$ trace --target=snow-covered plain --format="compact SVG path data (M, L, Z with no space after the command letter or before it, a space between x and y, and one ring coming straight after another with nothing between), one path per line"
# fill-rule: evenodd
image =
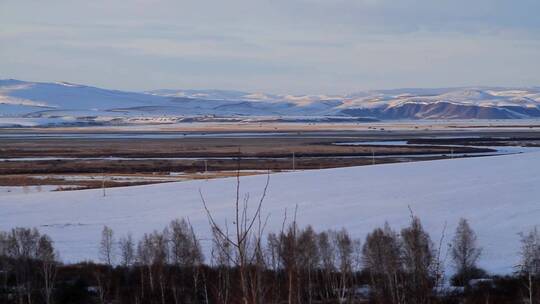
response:
M540 152L532 152L512 155L381 165L272 174L263 213L270 214L267 230L278 230L282 223L285 208L290 216L298 204L298 221L301 226L311 224L317 229L346 228L355 236L363 239L368 232L388 221L396 230L408 224L410 217L408 206L420 217L436 244L439 240L446 222L447 223L445 244L449 242L459 218L468 218L473 228L477 231L480 244L484 249L480 265L493 273L510 273L518 261L519 232L528 230L540 223ZM163 228L174 217L188 217L208 249L210 232L199 194L200 189L217 221L232 223L233 205L235 194L235 178L202 181L194 181L109 189L103 198L101 189L61 192L35 193L0 196L0 229L7 230L16 226L38 227L42 231L51 235L64 260L70 262L97 258L97 246L103 225L110 225L118 236L131 232L138 238L144 233ZM266 179L265 174L241 178L241 192L249 192L252 209L261 195Z

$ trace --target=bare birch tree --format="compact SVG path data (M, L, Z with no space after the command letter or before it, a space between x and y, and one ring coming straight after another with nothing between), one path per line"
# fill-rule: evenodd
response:
M402 245L402 254L404 270L407 275L406 285L407 287L407 300L418 304L429 303L433 295L433 290L434 284L437 278L436 263L436 253L429 234L425 232L419 218L413 216L411 220L411 225L401 231Z
M99 246L99 257L101 261L108 266L104 273L99 267L95 269L94 275L97 283L99 298L101 303L104 304L107 302L107 298L109 293L111 282L111 273L114 261L115 254L114 239L114 234L112 229L105 225L102 230L101 236L101 240Z
M40 235L37 229L17 228L13 228L10 233L7 240L8 244L7 251L9 257L13 259L14 263L14 269L17 288L17 294L20 303L32 303L33 299L32 295L34 278L34 272L32 268L32 261L36 258L37 246Z
M42 235L38 241L37 248L37 252L36 256L39 261L41 270L41 274L43 281L43 292L46 304L52 304L52 294L54 289L55 281L57 270L57 254L55 253L52 240L46 235Z
M305 285L307 296L307 303L310 304L314 301L314 287L313 287L315 278L320 259L319 250L317 242L317 234L310 225L300 232L298 237L299 257L298 265L303 272L303 276L307 282Z
M121 261L122 266L127 267L128 267L132 266L135 260L135 246L132 235L129 232L125 237L121 237L118 242L119 249Z
M527 233L521 233L521 251L520 272L525 276L527 281L525 285L528 293L528 300L529 304L534 304L536 290L534 289L536 279L540 273L540 234L536 226Z
M482 250L477 243L477 237L475 233L469 225L467 220L462 218L459 222L453 239L451 245L450 253L456 272L456 281L462 285L465 285L477 268L476 264L481 254Z
M398 234L391 229L387 222L383 228L378 228L367 235L362 252L364 268L367 270L370 276L372 289L374 298L380 303L403 303L402 280L403 270L401 262L401 244Z
M102 230L101 239L99 247L99 254L101 261L109 266L113 266L115 254L114 245L114 234L112 229L105 225Z
M355 248L354 242L351 238L346 230L343 229L334 233L334 240L335 244L337 261L336 265L338 266L339 276L337 294L339 304L347 301L347 293L346 293L351 286L352 273L353 261L353 256Z

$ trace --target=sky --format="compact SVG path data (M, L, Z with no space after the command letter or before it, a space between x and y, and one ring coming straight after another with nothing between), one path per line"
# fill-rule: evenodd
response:
M540 4L538 0L215 0L91 0L0 0L0 77L34 81L64 81L117 89L138 91L166 88L200 89L215 88L273 93L310 94L344 94L363 90L414 87L493 86L540 86Z

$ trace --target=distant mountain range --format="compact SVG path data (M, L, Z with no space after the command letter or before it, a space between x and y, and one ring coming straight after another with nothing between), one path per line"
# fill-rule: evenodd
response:
M281 95L221 90L172 90L164 89L145 92L130 92L111 90L64 82L52 83L29 82L9 79L0 81L0 125L25 125L17 122L28 120L40 125L63 124L112 124L135 123L166 123L186 121L244 121L248 120L267 121L357 121L431 119L507 119L540 118L540 87L524 88L499 88L479 87L424 89L402 89L367 91L338 96L314 95Z

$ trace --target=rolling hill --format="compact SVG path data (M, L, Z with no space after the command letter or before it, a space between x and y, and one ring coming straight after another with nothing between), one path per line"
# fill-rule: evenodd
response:
M157 90L145 92L125 92L63 82L51 83L29 82L9 79L0 81L0 117L14 125L23 120L37 121L37 124L110 124L178 122L205 119L235 118L239 120L258 118L266 122L270 119L290 121L326 121L330 119L340 121L406 120L421 119L505 119L540 118L540 88L453 88L431 89L406 89L367 91L339 96L313 95L282 95L220 90Z

